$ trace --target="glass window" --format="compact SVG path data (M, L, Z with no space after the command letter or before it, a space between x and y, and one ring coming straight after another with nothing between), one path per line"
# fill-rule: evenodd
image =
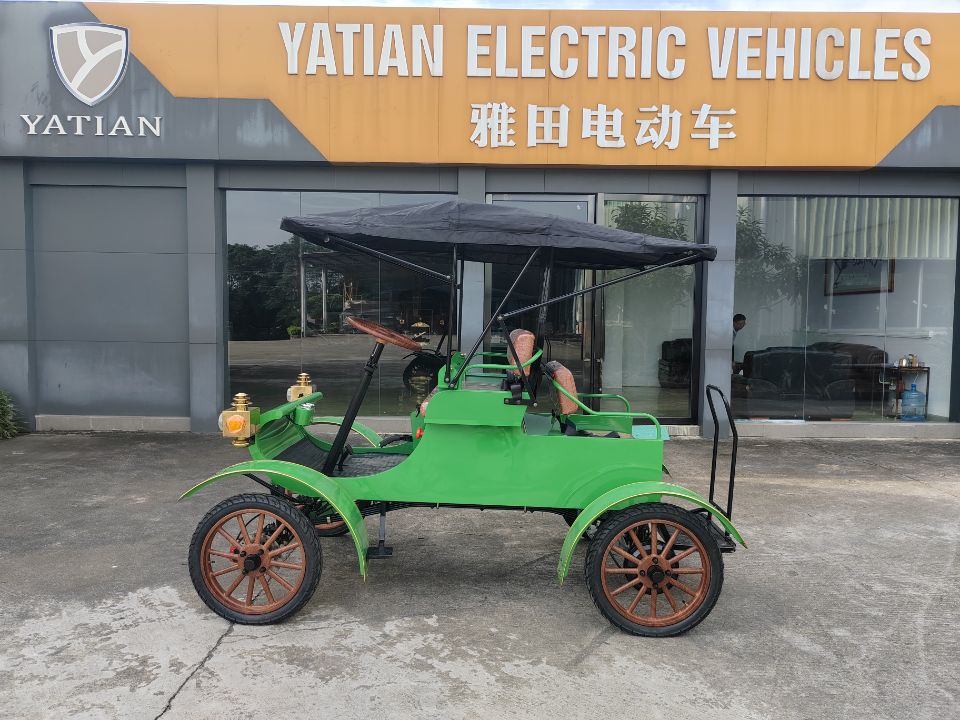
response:
M279 220L286 215L300 214L299 192L228 192L226 198L227 228L228 347L231 393L246 392L259 404L284 399L286 388L300 371L301 364L298 241L279 229Z
M693 349L695 267L689 266L662 270L603 290L602 391L623 394L636 407L659 417L683 420L693 417L692 390L695 375ZM626 230L693 242L702 242L702 225L697 197L608 196L603 205L605 225ZM625 270L606 273L607 279L629 273Z
M578 388L585 392L594 387L597 381L591 376L592 299L587 295L549 306L546 310L542 343L545 358L562 362L573 374ZM571 195L497 194L490 197L493 204L503 204L583 222L594 222L595 196ZM505 309L509 311L539 302L546 254L541 253L540 262L531 267L518 284ZM493 313L516 278L521 266L493 264L488 269L489 312ZM549 295L553 297L584 288L584 283L591 281L592 273L573 268L554 268L551 273ZM535 332L538 319L536 311L514 319L515 324ZM494 327L491 334L491 342L496 346L505 344L499 329Z
M232 393L247 392L262 409L285 402L285 391L302 371L310 373L316 386L324 393L323 410L335 416L343 413L360 378L361 369L374 345L368 336L355 333L345 321L349 315L367 318L416 338L425 349L416 357L390 345L386 348L360 414L365 415L396 415L409 413L429 391L437 366L435 349L447 329L448 287L440 282L357 253L344 253L303 242L278 228L283 216L444 199L442 194L243 191L229 191L226 196L228 252L229 359ZM408 258L446 274L450 272L449 262L435 256Z
M732 329L734 357L733 398L737 417L756 419L833 420L896 420L902 409L902 394L914 384L926 395L928 420L946 419L949 409L958 201L950 198L742 197L739 201L737 229L735 312L743 316L741 329Z

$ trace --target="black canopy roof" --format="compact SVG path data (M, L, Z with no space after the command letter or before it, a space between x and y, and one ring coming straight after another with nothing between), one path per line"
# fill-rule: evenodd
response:
M459 258L472 261L523 263L534 248L554 248L554 262L576 267L598 269L633 268L675 262L679 265L715 259L715 247L620 230L499 204L486 204L452 200L415 204L365 208L283 219L281 229L320 244L328 237L332 243L341 238L378 252L444 252L453 244L457 245Z

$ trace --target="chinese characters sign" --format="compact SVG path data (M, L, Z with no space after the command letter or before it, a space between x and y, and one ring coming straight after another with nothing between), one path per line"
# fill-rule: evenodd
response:
M505 102L490 102L471 105L471 122L474 127L469 139L479 148L515 147L517 142L513 139L516 109ZM641 116L635 123L639 126L634 141L637 146L648 144L655 149L662 147L674 151L679 145L680 129L683 117L680 111L671 109L669 103L662 106L641 107L638 111ZM555 145L562 148L568 146L570 133L570 110L568 106L549 107L527 104L526 143L529 148L538 145ZM597 108L583 108L580 139L593 140L598 148L623 148L626 144L623 133L623 111L618 108L609 109L601 103ZM723 117L737 114L735 109L715 110L707 103L691 111L696 118L690 138L708 141L709 149L717 149L721 139L734 139L736 135L731 122L722 121Z
M89 4L99 20L129 28L132 55L176 96L267 99L330 161L349 163L465 164L712 167L870 167L877 164L939 105L960 105L960 86L953 77L960 64L960 15L785 13L728 13L653 11L502 10L417 8L193 6L146 4Z

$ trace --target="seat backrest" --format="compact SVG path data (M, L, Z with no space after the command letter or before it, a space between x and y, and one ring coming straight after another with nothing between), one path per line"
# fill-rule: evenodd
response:
M545 366L545 370L555 383L560 386L576 399L577 393L576 384L572 372L558 361L550 361ZM555 388L556 397L560 414L565 415L575 414L580 411L579 406L572 400L559 390Z
M425 416L426 411L429 403L432 398L436 395L439 389L439 385L434 387L431 391L424 399L420 404L419 408L421 417Z
M518 328L510 332L510 340L516 351L521 367L517 367L517 371L522 371L525 376L529 376L531 365L522 366L528 362L532 357L536 349L535 334L525 329ZM508 346L507 351L507 363L515 367L516 365L513 355Z

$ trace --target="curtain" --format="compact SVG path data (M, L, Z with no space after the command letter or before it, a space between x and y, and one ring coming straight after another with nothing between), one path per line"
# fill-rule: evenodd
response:
M771 242L789 247L798 255L814 259L838 259L849 258L872 259L934 259L951 260L956 257L959 201L955 198L909 197L743 197L739 202L754 218L762 221L765 234Z

